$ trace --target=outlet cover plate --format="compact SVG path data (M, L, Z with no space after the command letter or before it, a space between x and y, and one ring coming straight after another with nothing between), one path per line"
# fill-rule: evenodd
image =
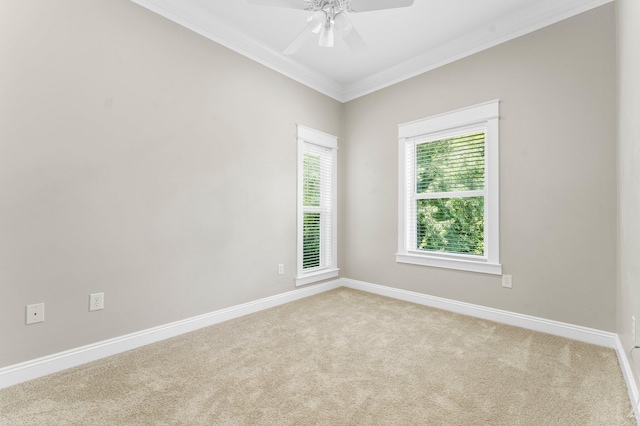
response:
M38 304L26 305L26 325L42 322L44 321L44 303L40 303Z
M90 294L89 301L89 311L92 311L104 309L104 293L96 293L94 294Z

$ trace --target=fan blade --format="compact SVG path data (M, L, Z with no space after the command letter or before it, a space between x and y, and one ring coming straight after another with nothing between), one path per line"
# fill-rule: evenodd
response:
M411 6L414 2L414 0L351 0L349 4L350 4L350 10L353 12L364 12L387 9L406 7Z
M305 27L288 46L284 49L283 54L290 55L294 53L308 40L312 33L311 30L311 24Z
M247 0L248 3L269 6L282 7L303 10L309 9L309 2L306 0Z
M368 45L367 44L362 37L355 28L352 27L346 34L339 34L342 36L343 40L352 51L356 52L360 52L364 51L368 49Z

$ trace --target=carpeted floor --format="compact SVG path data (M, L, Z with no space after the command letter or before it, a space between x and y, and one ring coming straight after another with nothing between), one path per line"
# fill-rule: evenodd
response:
M184 335L0 391L0 425L138 425L297 424L546 425L633 425L636 421L625 417L631 408L618 362L613 350L342 288Z

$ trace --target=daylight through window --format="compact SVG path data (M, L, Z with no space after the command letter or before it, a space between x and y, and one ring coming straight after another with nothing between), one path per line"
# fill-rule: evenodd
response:
M336 247L336 164L337 138L302 126L298 126L298 172L299 176L298 189L298 264L296 281L297 285L301 285L332 277L337 276Z
M419 143L407 151L416 165L414 178L416 187L411 195L413 199L412 206L415 210L416 219L415 238L411 245L417 250L477 255L484 256L484 148L485 134L483 130L466 133L460 136Z
M497 140L498 102L494 101L400 126L400 198L399 249L396 259L400 262L492 273L502 273L498 260Z

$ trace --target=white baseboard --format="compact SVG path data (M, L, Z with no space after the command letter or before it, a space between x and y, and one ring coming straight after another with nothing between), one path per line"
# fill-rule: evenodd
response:
M389 287L344 278L339 281L342 286L435 308L515 326L597 345L608 347L616 350L617 356L627 388L631 404L634 408L636 423L640 426L640 412L635 405L640 397L640 393L631 368L631 361L617 334L521 314L486 307Z
M209 326L328 291L342 286L449 311L533 330L616 349L632 402L638 400L638 390L627 357L616 334L574 325L510 312L394 288L348 279L342 278L254 301L202 315L96 343L6 367L0 369L0 389L133 349Z
M166 339L266 309L294 301L340 287L340 279L316 285L299 289L194 317L92 344L6 367L0 369L0 389L60 371Z
M640 393L632 369L631 364L632 360L629 358L630 354L625 350L620 339L616 335L616 351L619 363L621 367L622 373L626 383L629 396L634 412L637 424L640 425L640 413L636 405L640 397Z
M342 286L431 307L523 328L563 337L588 343L615 349L616 345L617 334L580 326L545 319L511 312L452 300L365 282L344 278L339 281Z

